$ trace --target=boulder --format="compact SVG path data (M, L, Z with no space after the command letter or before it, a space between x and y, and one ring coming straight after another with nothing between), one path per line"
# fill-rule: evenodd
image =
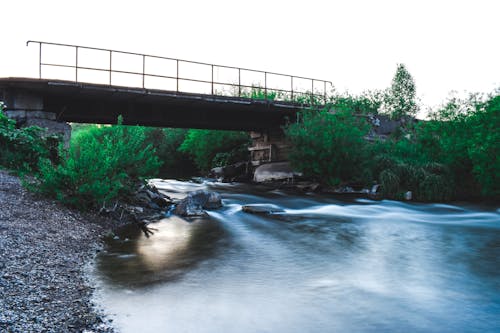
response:
M217 167L210 170L210 176L214 177L218 179L223 182L228 182L247 179L248 167L247 162L241 162L223 167Z
M264 215L276 213L281 213L285 212L283 209L278 206L271 204L252 204L248 205L242 206L242 211L247 213Z
M190 216L202 216L206 214L205 209L216 209L222 207L222 203L220 194L216 192L204 190L200 190L188 193L187 197L181 200L177 205L174 212L177 215L189 217Z
M254 182L266 182L280 180L287 180L302 176L302 174L297 172L292 169L289 162L276 162L262 165L256 168L254 175Z

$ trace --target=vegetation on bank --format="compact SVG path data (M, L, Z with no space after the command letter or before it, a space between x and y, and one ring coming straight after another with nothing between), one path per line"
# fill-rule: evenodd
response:
M54 163L45 159L39 161L39 170L36 176L38 180L33 187L35 191L54 197L63 203L85 209L99 205L119 197L124 197L136 190L137 181L156 176L161 164L152 145L146 141L146 131L144 127L121 125L121 119L119 119L118 124L113 126L99 127L94 126L83 129L72 140L69 150L61 152L62 157L60 163Z
M58 158L57 154L59 141L57 136L48 135L45 130L39 127L32 126L21 129L16 128L16 122L6 116L3 112L3 105L0 101L0 167L15 170L21 173L28 173L37 170L39 160L44 159L48 159L56 162Z
M431 113L427 121L415 121L413 117L418 110L414 82L404 66L399 65L390 89L385 92L370 93L359 96L343 95L332 98L331 102L320 112L306 110L302 112L302 121L288 125L285 131L293 146L290 159L294 167L308 176L332 185L359 184L366 186L376 183L380 184L383 195L389 198L402 199L407 191L411 191L414 199L421 201L445 201L460 198L482 197L500 198L500 131L500 93L496 92L484 98L473 94L466 100L452 98L436 111ZM389 115L392 119L399 120L401 127L388 138L369 137L369 133L372 128L371 119L382 113Z

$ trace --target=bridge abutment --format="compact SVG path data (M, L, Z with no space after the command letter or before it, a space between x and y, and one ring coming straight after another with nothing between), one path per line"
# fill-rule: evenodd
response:
M44 102L43 97L32 92L20 90L11 90L7 89L0 92L0 98L5 104L5 108L4 113L10 118L16 121L17 126L20 127L38 126L47 130L47 135L51 135L55 134L61 136L65 147L69 147L69 142L71 135L71 126L67 123L63 121L58 121L56 112L47 112L44 108Z
M287 141L284 132L280 127L275 129L271 129L264 131L254 131L250 132L252 144L249 148L251 161L253 166L258 166L266 163L288 161L288 154L290 150L290 145Z

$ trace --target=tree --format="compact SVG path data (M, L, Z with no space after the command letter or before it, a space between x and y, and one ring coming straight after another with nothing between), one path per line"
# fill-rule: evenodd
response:
M248 133L236 131L212 130L194 129L190 129L187 133L185 138L178 150L185 153L189 154L193 159L200 171L207 171L214 167L218 166L229 165L229 164L248 160L248 149L249 138Z
M384 107L387 113L394 119L400 119L407 116L414 117L419 109L416 100L416 87L413 78L406 68L404 64L398 64L397 70L393 79L391 86L386 95L384 103Z
M304 110L301 115L301 121L289 124L285 130L286 135L292 146L289 156L292 165L299 171L303 172L305 176L316 178L334 186L344 181L358 180L362 177L363 165L366 160L366 142L364 138L368 129L364 121L352 114L352 110L339 110L332 114L325 110L318 112L311 110Z

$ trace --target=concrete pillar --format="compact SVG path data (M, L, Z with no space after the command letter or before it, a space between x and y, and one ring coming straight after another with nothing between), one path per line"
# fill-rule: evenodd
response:
M279 128L263 132L251 132L250 136L253 144L249 148L252 165L256 166L272 162L284 161L288 160L288 153L290 148L290 144L286 140L283 130Z

